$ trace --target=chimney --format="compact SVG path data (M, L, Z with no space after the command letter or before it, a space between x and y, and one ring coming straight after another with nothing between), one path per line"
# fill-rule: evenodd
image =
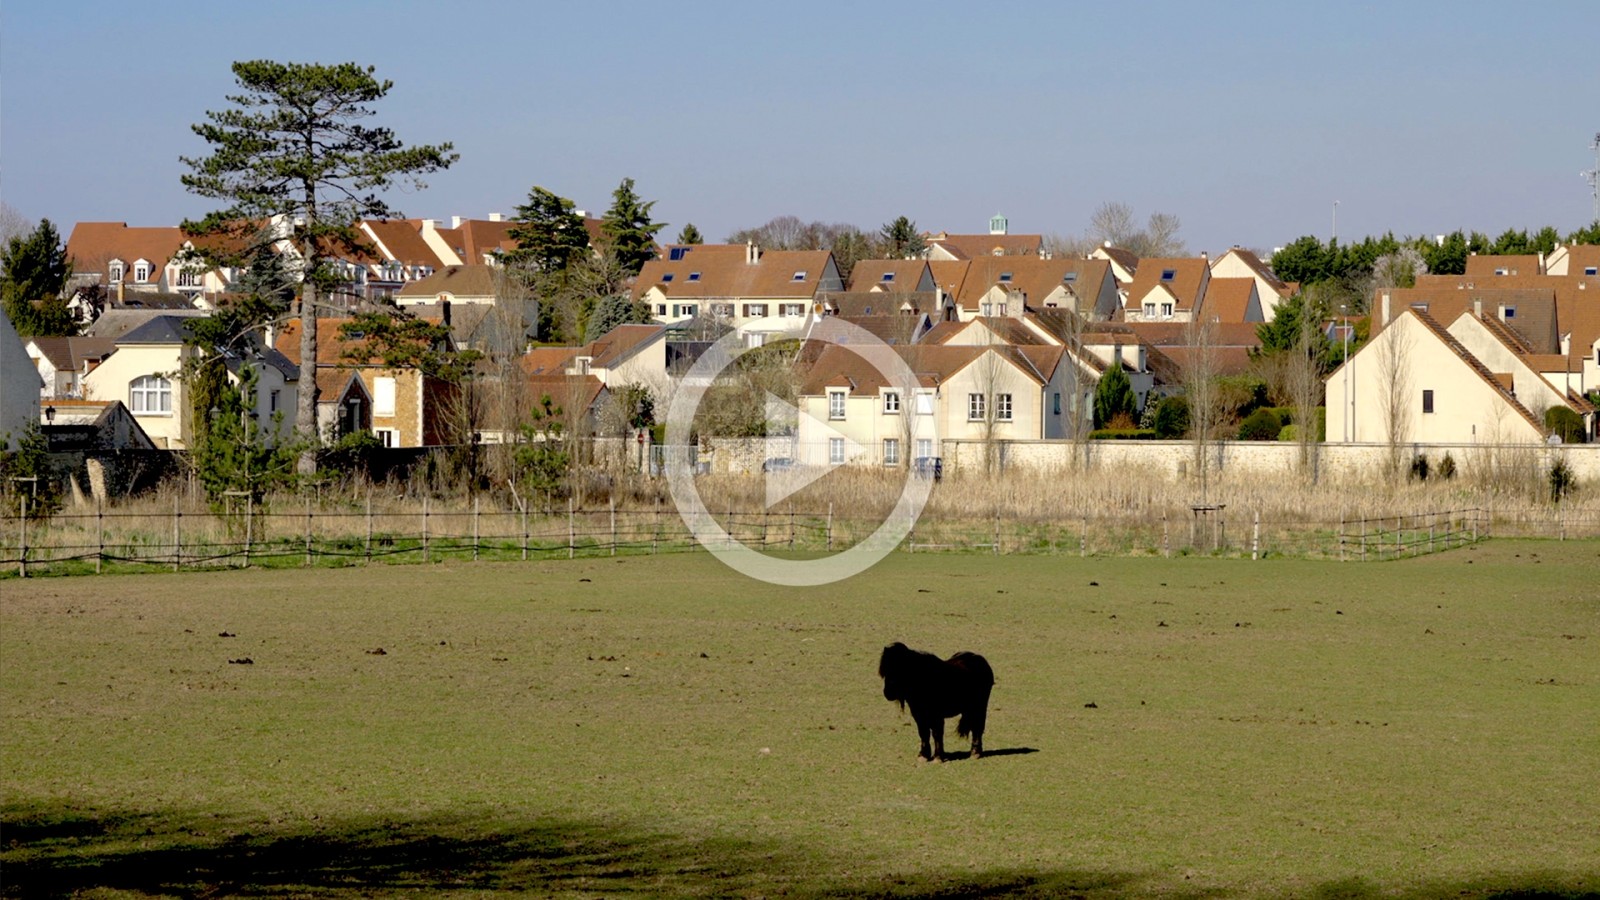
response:
M1381 298L1381 325L1386 327L1389 323L1391 318L1391 293L1388 291L1383 291Z
M452 323L451 320L451 304L449 300L441 297L439 303L441 314L441 324L446 328L450 328Z
M760 253L753 240L747 240L746 265L753 265L758 262Z
M1545 255L1544 251L1540 250L1537 255L1538 261L1537 274L1546 274L1545 267Z
M459 229L464 221L463 217L456 215L451 215L451 229Z
M488 220L491 222L500 222L504 221L504 217L502 213L496 212L492 212L488 214Z
M421 219L421 230L423 234L426 234L434 232L439 224L437 220L429 219Z
M1483 314L1481 297L1474 297L1473 302L1473 313L1475 318L1482 319Z

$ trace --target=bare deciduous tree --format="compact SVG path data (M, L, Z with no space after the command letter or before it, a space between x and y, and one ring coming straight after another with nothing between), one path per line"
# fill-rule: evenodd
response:
M1190 320L1185 329L1188 354L1182 370L1182 381L1190 409L1191 436L1194 444L1194 464L1201 487L1201 503L1209 503L1209 461L1208 446L1221 417L1222 407L1220 390L1216 380L1218 365L1216 341L1217 321L1214 317Z
M1404 445L1410 438L1412 414L1411 400L1412 386L1410 353L1413 341L1398 322L1391 322L1375 340L1374 356L1378 389L1376 398L1385 441L1388 447L1388 459L1391 475L1396 478L1403 477L1405 470Z

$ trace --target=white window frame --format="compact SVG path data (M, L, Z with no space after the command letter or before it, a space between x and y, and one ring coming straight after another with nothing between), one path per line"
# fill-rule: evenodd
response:
M1154 302L1148 302L1143 305L1143 312L1146 317L1154 318L1158 308Z
M746 318L762 318L767 316L768 304L764 303L748 303L744 305L744 314Z
M398 446L398 429L383 427L376 427L371 429L372 433L377 437L382 446L386 448L393 448Z
M1172 303L1162 303L1160 312L1163 318L1171 318L1174 314L1174 308Z
M916 451L916 458L931 458L933 455L933 440L930 438L917 438L915 447Z
M152 266L147 260L137 260L133 266L133 273L134 281L141 284L146 283L150 280Z
M886 415L898 415L901 410L901 396L899 390L885 390L882 395L882 412Z
M899 448L900 442L898 438L883 438L882 462L886 466L895 466L899 464L900 460Z
M845 463L845 452L844 439L839 437L829 438L829 463L833 465L839 465Z
M997 393L995 397L996 420L1008 422L1013 420L1013 395L1010 393Z
M122 282L125 276L126 270L124 263L118 260L109 263L108 268L108 278L109 282L114 284Z
M846 416L846 406L847 392L840 390L829 390L828 395L828 411L830 420L844 420Z
M916 408L917 415L933 415L935 410L934 396L931 391L918 391L915 396Z
M983 421L986 413L986 396L979 392L970 392L968 396L968 421Z
M789 303L787 304L780 304L780 315L784 317L798 318L804 316L805 312L805 304L801 303Z
M129 385L129 408L135 415L166 416L172 415L173 394L171 380L160 374L153 373L133 379Z

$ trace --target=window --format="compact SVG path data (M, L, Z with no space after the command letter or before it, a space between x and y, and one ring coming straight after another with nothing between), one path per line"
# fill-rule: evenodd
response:
M123 281L125 269L124 264L120 261L112 261L108 267L108 278L111 283L119 283Z
M883 461L884 465L898 465L900 456L899 451L900 443L898 439L891 438L883 439Z
M698 314L698 304L684 304L679 307L680 311L679 315L687 317L692 317Z
M889 415L899 414L901 405L901 399L899 391L887 391L882 394L883 404L883 413Z
M1053 410L1053 414L1058 416L1062 414L1061 395L1059 392L1054 392L1052 406Z
M1172 303L1162 303L1160 310L1162 316L1168 318L1172 317L1174 313L1174 308Z
M992 304L988 302L981 303L981 314L986 317L993 316L993 309Z
M1143 307L1143 312L1146 317L1154 317L1156 314L1156 304L1152 302L1148 303L1145 303Z
M180 267L177 271L176 284L180 287L196 287L200 286L200 274L196 269L188 267Z
M666 304L656 304L656 314L664 317L667 313L667 308Z
M829 416L830 420L841 420L845 418L846 414L846 394L842 391L830 391L828 394L828 402Z
M669 250L669 261L681 261L689 251L689 247L674 247Z
M1517 308L1514 306L1505 306L1503 309L1502 319L1506 320L1517 317Z
M675 277L674 273L664 273L661 277L661 281L664 283L669 283L673 281Z
M843 464L845 460L844 438L829 438L829 463L836 465Z
M696 282L700 280L701 276L701 272L691 272L688 276L688 281L692 282Z
M1176 275L1176 271L1172 269L1163 269L1161 276L1161 281L1166 282L1174 281Z
M919 391L916 396L916 400L917 406L916 411L918 415L932 415L934 411L934 397L932 393L927 391Z
M1003 302L997 305L997 315L1003 317L1007 315L1007 304Z
M172 414L172 385L170 380L164 376L152 374L140 377L130 383L130 408L134 414L167 415Z
M744 304L744 316L750 318L766 317L768 308L767 304Z
M916 439L916 454L918 458L927 458L933 456L933 439L923 438Z
M787 317L803 317L805 310L805 305L801 303L789 303L785 304L780 304L780 315Z
M1505 268L1497 268L1493 271L1495 275L1500 276L1507 275L1509 271Z
M138 283L145 283L149 281L151 268L148 262L142 260L135 262L134 269L134 280Z
M712 315L722 317L732 318L735 313L735 306L731 303L713 303L710 308Z
M968 402L968 417L969 421L981 421L985 415L985 396L981 393L969 393Z
M895 277L895 272L884 272L881 277L881 283L889 283L894 281Z
M1003 283L1008 283L1012 281L1013 277L1013 272L1004 272L1000 274L999 280Z
M1422 398L1423 414L1434 414L1434 394L1433 390L1424 390L1422 393Z
M268 413L274 413L279 410L280 396L280 390L275 389L270 391L269 408Z
M807 272L803 270L795 272L792 278L792 282L801 282L806 280Z
M1584 268L1584 275L1589 276L1593 276L1600 275L1600 267L1593 266L1589 266Z
M398 440L398 434L396 429L388 428L373 428L373 433L378 439L383 447L390 448L397 446Z
M394 377L378 377L374 379L373 416L394 416L396 401L396 383Z
M1068 272L1063 275L1062 282L1069 284L1076 282L1078 272Z
M1012 395L1009 393L1000 393L995 396L996 419L1000 421L1012 421Z

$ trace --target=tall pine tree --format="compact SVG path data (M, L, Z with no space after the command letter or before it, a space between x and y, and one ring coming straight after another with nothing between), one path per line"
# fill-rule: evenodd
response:
M7 315L21 336L56 336L73 334L77 330L62 295L71 270L57 230L48 219L43 219L32 232L24 236L13 236L0 251L0 300Z
M634 191L633 178L624 178L613 194L613 203L602 219L601 229L609 249L629 275L637 275L645 263L656 256L656 234L666 224L652 222L650 213L655 201L643 202Z
M582 218L576 212L573 202L538 185L530 190L528 202L516 208L517 224L509 230L509 236L518 243L517 248L505 254L506 263L548 273L564 271L578 255L588 251L589 237Z

